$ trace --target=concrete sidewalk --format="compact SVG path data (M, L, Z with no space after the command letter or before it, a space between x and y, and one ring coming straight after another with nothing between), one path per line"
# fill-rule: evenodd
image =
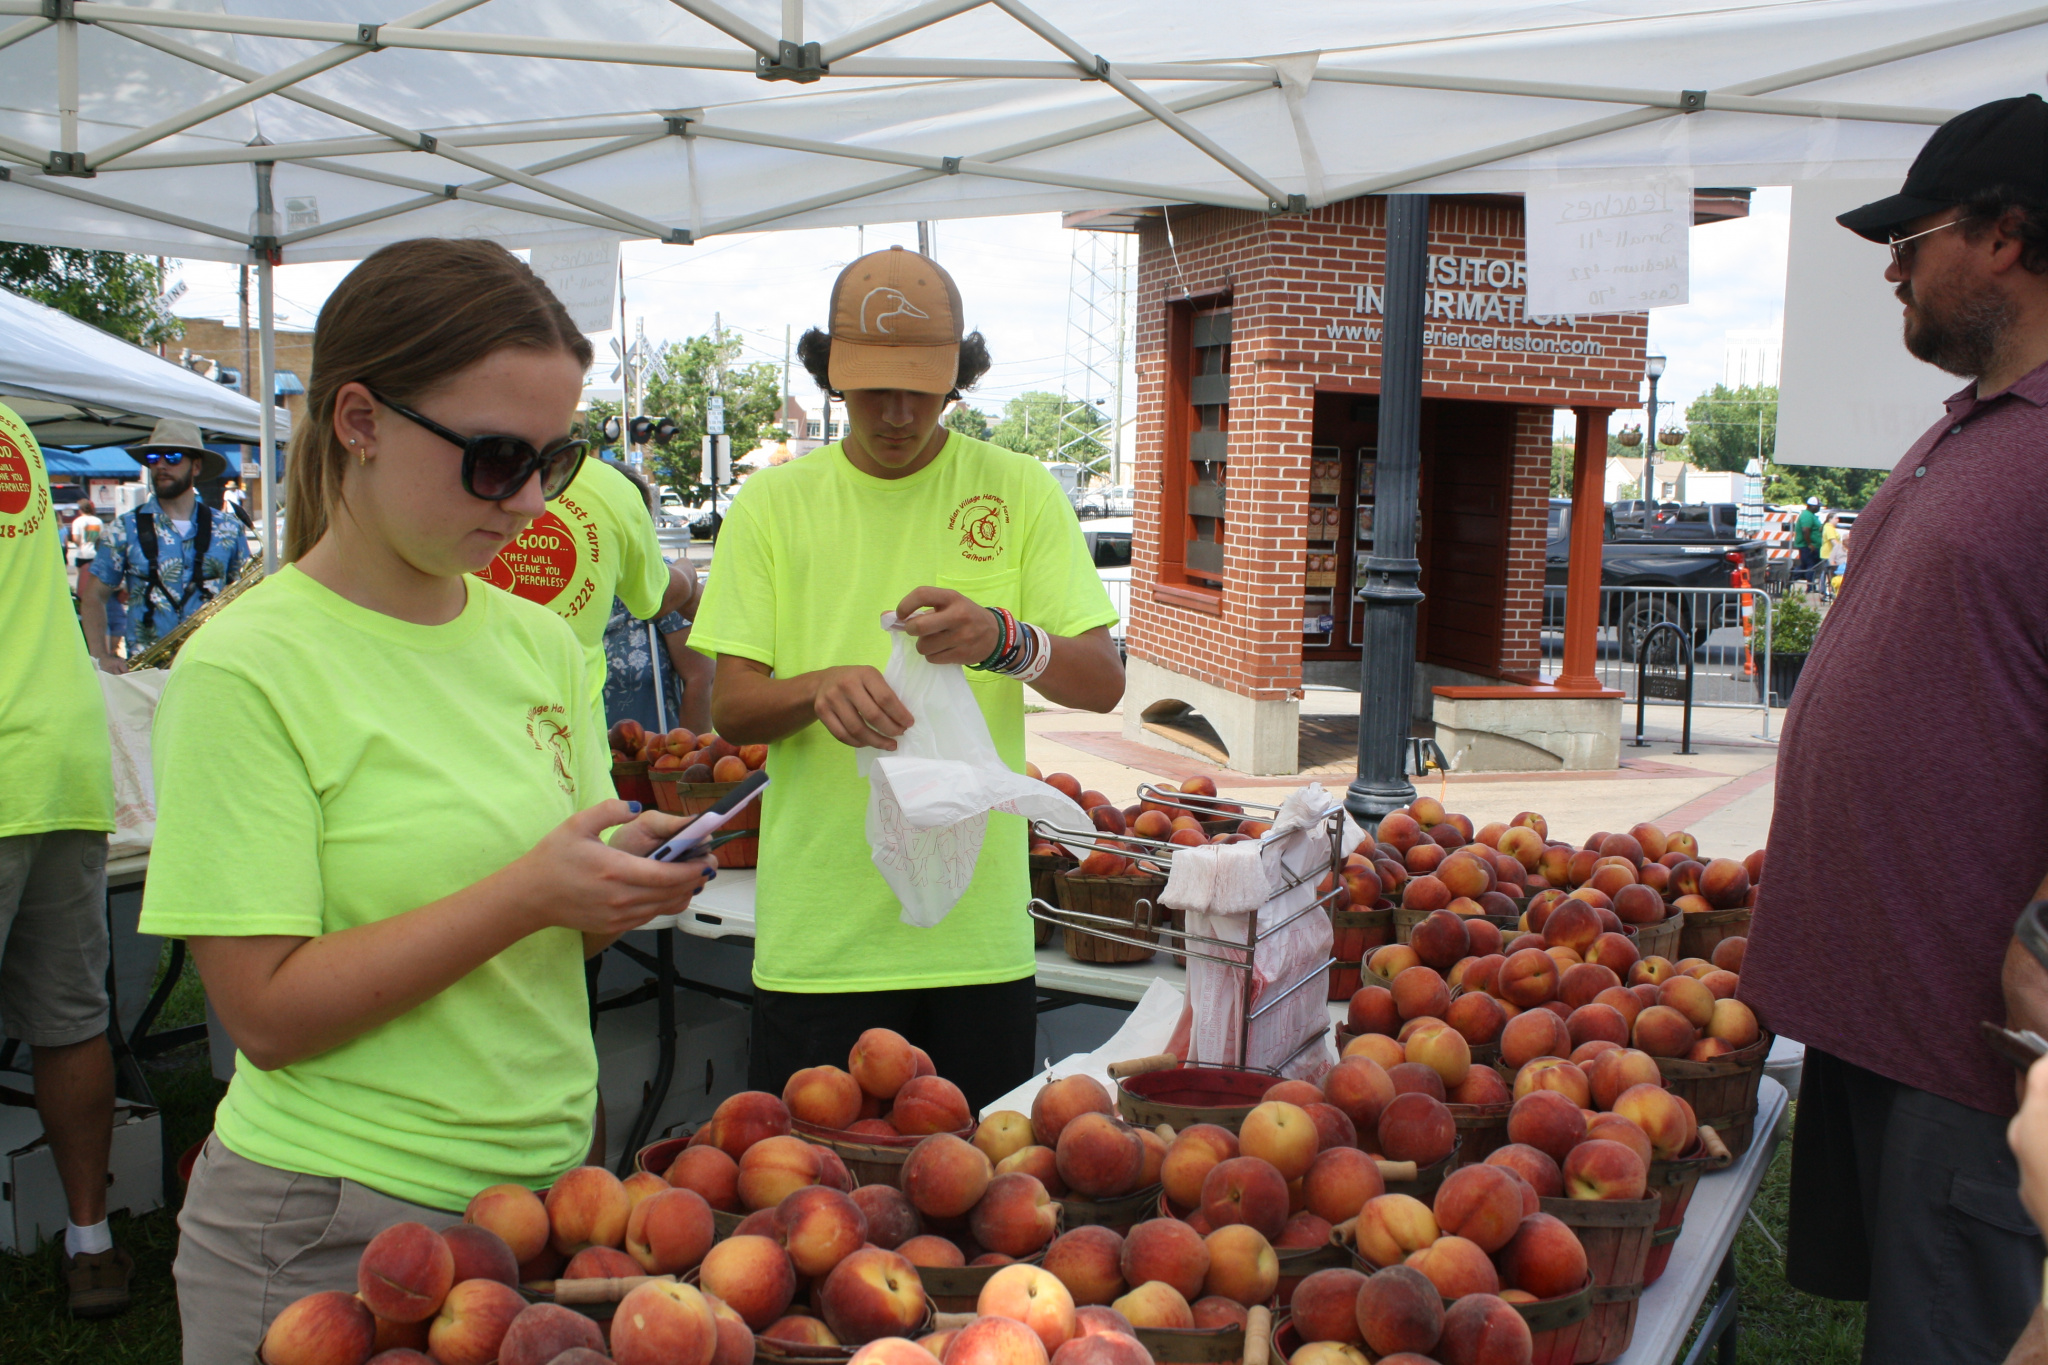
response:
M1626 716L1620 769L1613 771L1435 775L1414 780L1419 794L1433 795L1480 826L1530 809L1544 815L1552 837L1576 844L1598 830L1615 831L1646 820L1670 832L1684 828L1696 836L1705 855L1740 857L1766 844L1771 819L1777 743L1760 739L1762 711L1694 711L1692 755L1679 755L1679 711L1653 707L1646 710L1645 748L1633 748L1634 711ZM1349 764L1328 764L1296 777L1258 777L1233 772L1186 753L1171 752L1122 738L1122 716L1049 708L1026 716L1027 757L1047 773L1063 771L1122 805L1134 802L1140 782L1173 783L1205 774L1234 799L1275 804L1311 779L1340 794L1354 775ZM1357 705L1357 693L1315 690L1303 700L1304 714L1338 714ZM1771 711L1769 734L1779 734L1785 712Z

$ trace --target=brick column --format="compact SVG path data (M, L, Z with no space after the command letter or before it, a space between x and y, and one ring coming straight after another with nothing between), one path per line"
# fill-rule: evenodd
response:
M1568 688L1599 688L1596 670L1596 637L1599 624L1604 532L1604 482L1609 408L1578 407L1575 439L1573 495L1562 668L1556 685Z

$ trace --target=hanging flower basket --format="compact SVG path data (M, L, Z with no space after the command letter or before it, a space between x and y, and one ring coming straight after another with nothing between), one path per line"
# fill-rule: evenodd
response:
M1665 446L1677 446L1683 444L1686 439L1687 433L1682 429L1672 429L1668 428L1658 433L1658 440Z
M1625 447L1634 448L1642 443L1642 429L1638 426L1631 426L1621 429L1616 435L1616 440Z

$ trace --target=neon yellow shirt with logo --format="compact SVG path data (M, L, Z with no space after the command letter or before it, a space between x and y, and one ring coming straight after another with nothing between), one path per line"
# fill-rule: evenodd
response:
M39 444L15 412L0 405L0 622L5 622L5 644L0 646L0 821L0 837L64 829L111 832L115 828L109 739L104 699L72 604L63 551L64 530L54 508Z
M279 935L309 938L387 919L462 890L514 861L575 811L612 797L607 744L590 717L583 655L561 618L471 579L464 612L444 626L420 626L357 607L289 565L225 609L184 647L168 680L153 731L159 816L140 931L169 937ZM242 1157L287 1171L348 1179L419 1205L459 1211L476 1191L499 1181L541 1187L584 1158L590 1141L597 1082L579 933L553 927L526 937L416 1008L331 1050L264 1072L241 1056L214 1123L223 1142ZM233 736L233 762L221 762L222 736Z
M725 520L690 644L702 651L753 658L787 677L841 664L886 667L892 645L877 619L920 585L954 589L983 605L1001 606L1057 635L1072 636L1118 619L1089 555L1072 507L1044 465L1034 458L952 433L935 461L908 477L886 481L855 470L837 443L748 477ZM900 905L872 863L863 827L869 786L856 772L855 752L815 722L770 746L757 889L754 983L765 989L799 992L877 990L994 983L1028 977L1034 968L1025 824L1015 815L991 814L973 881L945 920L930 929L900 923ZM1002 758L1021 772L1024 744L1021 683L970 670L966 672Z
M568 621L584 651L594 698L602 692L608 674L603 639L615 595L640 620L653 619L670 581L646 502L636 485L617 469L598 459L586 459L575 479L480 575L486 582L549 608Z

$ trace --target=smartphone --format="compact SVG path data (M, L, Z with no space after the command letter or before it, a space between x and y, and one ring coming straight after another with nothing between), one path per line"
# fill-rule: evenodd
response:
M675 862L694 856L713 834L752 801L770 781L766 771L754 771L713 807L648 855L654 861Z
M2044 1055L2048 1055L2048 1040L2031 1030L2011 1030L1987 1021L1981 1021L1980 1026L1988 1043L2018 1069L2025 1071Z

